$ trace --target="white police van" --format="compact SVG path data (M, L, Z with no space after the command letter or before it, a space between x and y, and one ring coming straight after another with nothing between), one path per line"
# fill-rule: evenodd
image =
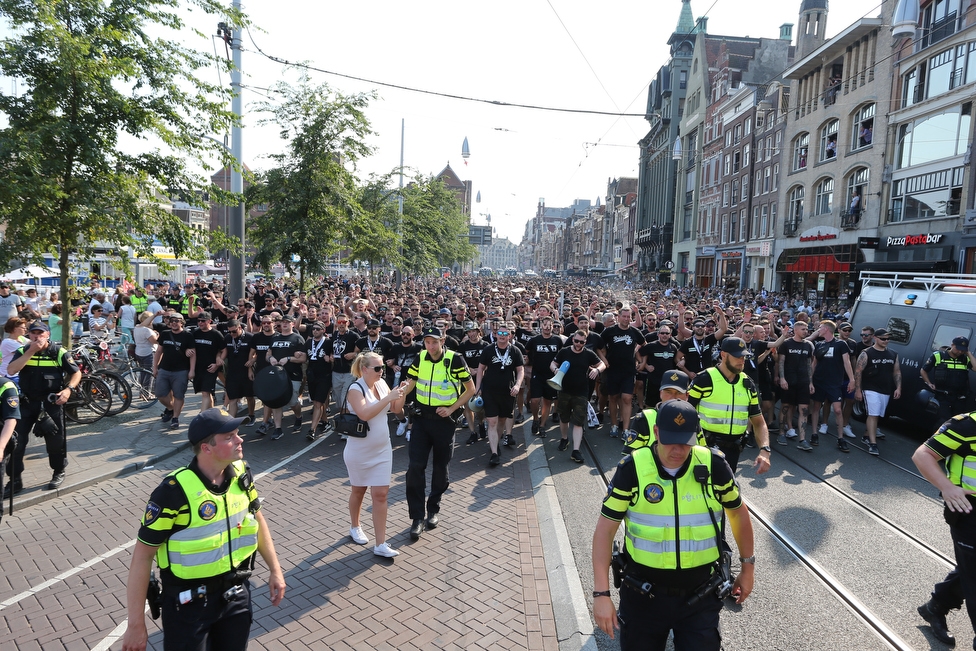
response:
M918 372L935 350L947 350L954 338L965 337L971 340L976 320L976 275L865 271L860 274L861 289L853 309L851 321L855 338L863 327L886 328L890 334L889 349L898 354L902 375L902 399L890 401L886 415L898 417L924 427L927 432L934 431L933 415L918 401L918 393L925 388ZM976 388L976 373L970 373L971 390ZM855 416L864 416L862 405L855 405Z

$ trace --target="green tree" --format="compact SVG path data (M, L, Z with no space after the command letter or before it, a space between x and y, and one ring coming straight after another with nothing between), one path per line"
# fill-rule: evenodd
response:
M373 151L364 141L373 132L364 112L369 102L376 95L362 93L348 96L332 90L325 84L312 87L304 76L296 88L282 81L274 89L284 98L277 104L266 103L260 107L272 115L265 122L279 125L281 139L288 141L285 152L270 156L277 166L256 175L256 183L249 192L249 202L266 204L269 211L249 224L249 240L256 243L255 266L267 271L280 261L290 272L299 271L299 284L304 287L308 279L327 271L327 260L360 233L374 235L379 231L360 207L360 192L353 171L357 161Z
M451 266L455 263L463 264L472 260L478 251L468 241L468 222L454 193L447 188L440 179L430 176L418 175L403 190L404 203L403 212L402 241L403 266L409 272L415 274L428 274L443 266Z
M96 246L113 251L124 268L132 254L152 260L154 239L172 248L178 257L202 258L209 234L195 233L168 209L164 196L197 197L210 187L206 179L189 171L188 163L196 158L202 167L205 152L223 152L200 136L225 131L233 119L226 107L229 93L215 84L205 83L194 73L217 62L228 69L228 62L188 48L185 40L190 32L180 16L180 0L0 0L0 13L11 25L13 35L0 41L0 72L21 82L22 95L0 93L0 111L7 121L0 133L0 222L6 228L0 248L0 264L41 262L45 254L54 255L61 267L61 298L68 316L69 259L89 260ZM241 17L214 0L189 0L195 6L216 17L240 23ZM234 244L219 241L211 243L214 249ZM64 343L70 343L70 328L64 327ZM122 134L136 145L122 147Z
M368 263L372 272L378 264L385 262L394 267L399 267L401 263L400 242L399 232L401 220L398 210L398 190L392 189L395 172L380 176L372 176L360 189L360 205L366 218L362 220L363 227L359 232L351 234L349 244L352 259Z

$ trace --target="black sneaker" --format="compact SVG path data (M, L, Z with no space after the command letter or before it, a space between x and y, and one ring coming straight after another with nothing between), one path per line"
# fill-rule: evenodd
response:
M465 444L469 446L477 442L478 438L478 437L477 433L471 433Z
M571 458L574 462L579 463L583 463L584 460L579 450L574 450L571 454Z
M283 435L283 430L280 428L276 428L271 440L278 440L282 438L284 434Z
M514 436L510 435L506 435L504 438L503 445L506 447L511 447L515 445L515 443Z
M557 412L553 412L552 417L552 419L553 423L557 424L561 421Z
M249 414L243 423L246 427L253 427L256 423L256 419L254 414Z
M309 441L314 441L316 438L317 434L316 430L310 429L308 433L306 435L306 439Z
M296 417L292 428L294 432L300 432L303 426L303 422L301 418Z
M560 451L565 451L568 447L569 443L569 439L561 439L557 449Z
M497 453L493 453L490 458L489 461L489 465L492 466L496 466L500 464L500 455Z
M598 422L602 425L604 422L604 414L602 413L597 413L597 418Z
M869 444L868 447L868 453L871 455L875 456L879 456L879 450L877 445L875 444Z
M170 429L177 429L180 427L179 420L176 418L172 418L169 425Z
M813 446L819 446L819 433L815 432L811 434L811 441L810 441Z
M171 420L173 416L173 411L170 409L165 409L162 413L160 418L162 422L167 422Z
M541 430L541 428L538 422L534 420L533 421L531 428L531 433L534 435L538 435Z
M837 446L840 451L845 453L849 453L850 450L848 445L846 441L842 439L838 441L838 445Z
M268 432L269 428L268 423L265 422L260 425L257 430L258 437L264 437Z

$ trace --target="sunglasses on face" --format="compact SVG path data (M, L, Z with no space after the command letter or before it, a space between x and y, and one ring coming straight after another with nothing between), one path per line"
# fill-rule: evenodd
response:
M861 333L861 337L868 337L872 336L871 333Z
M510 332L506 330L500 330L496 332L497 337L498 336L509 336Z
M585 340L573 340L573 344L576 345L583 345L585 344Z
M889 341L890 338L888 337L877 337L876 339L880 341L885 341L885 342Z
M383 371L385 367L381 366L372 366L374 367L370 367L373 371L378 373Z

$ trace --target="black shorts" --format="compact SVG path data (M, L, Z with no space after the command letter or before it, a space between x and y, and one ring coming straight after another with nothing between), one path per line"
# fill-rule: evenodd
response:
M213 394L216 390L217 373L209 373L205 371L197 371L192 381L193 381L194 393L198 393L205 392Z
M554 400L557 396L557 391L548 385L547 379L545 379L538 377L533 377L530 381L530 399L534 399L543 398L550 401Z
M510 391L500 390L494 390L482 391L482 396L484 403L485 417L490 418L498 417L507 419L513 417L516 397L511 395Z
M606 381L603 386L603 394L610 396L625 394L633 395L635 384L635 374L633 371L627 372L615 372L611 369L607 371Z
M782 389L782 401L784 405L806 406L810 403L809 383L798 382L788 383L788 389Z
M225 392L228 398L232 400L243 398L254 397L253 382L248 376L247 369L234 369L228 368L225 374Z
M761 401L766 401L775 402L777 398L775 387L769 383L758 383L757 385L759 392Z
M811 397L812 400L821 403L830 403L841 402L844 394L843 385L821 384L815 382L814 387L815 391Z
M325 404L328 399L332 386L332 381L331 372L328 372L324 377L320 378L315 375L310 373L306 376L309 396L312 401Z

